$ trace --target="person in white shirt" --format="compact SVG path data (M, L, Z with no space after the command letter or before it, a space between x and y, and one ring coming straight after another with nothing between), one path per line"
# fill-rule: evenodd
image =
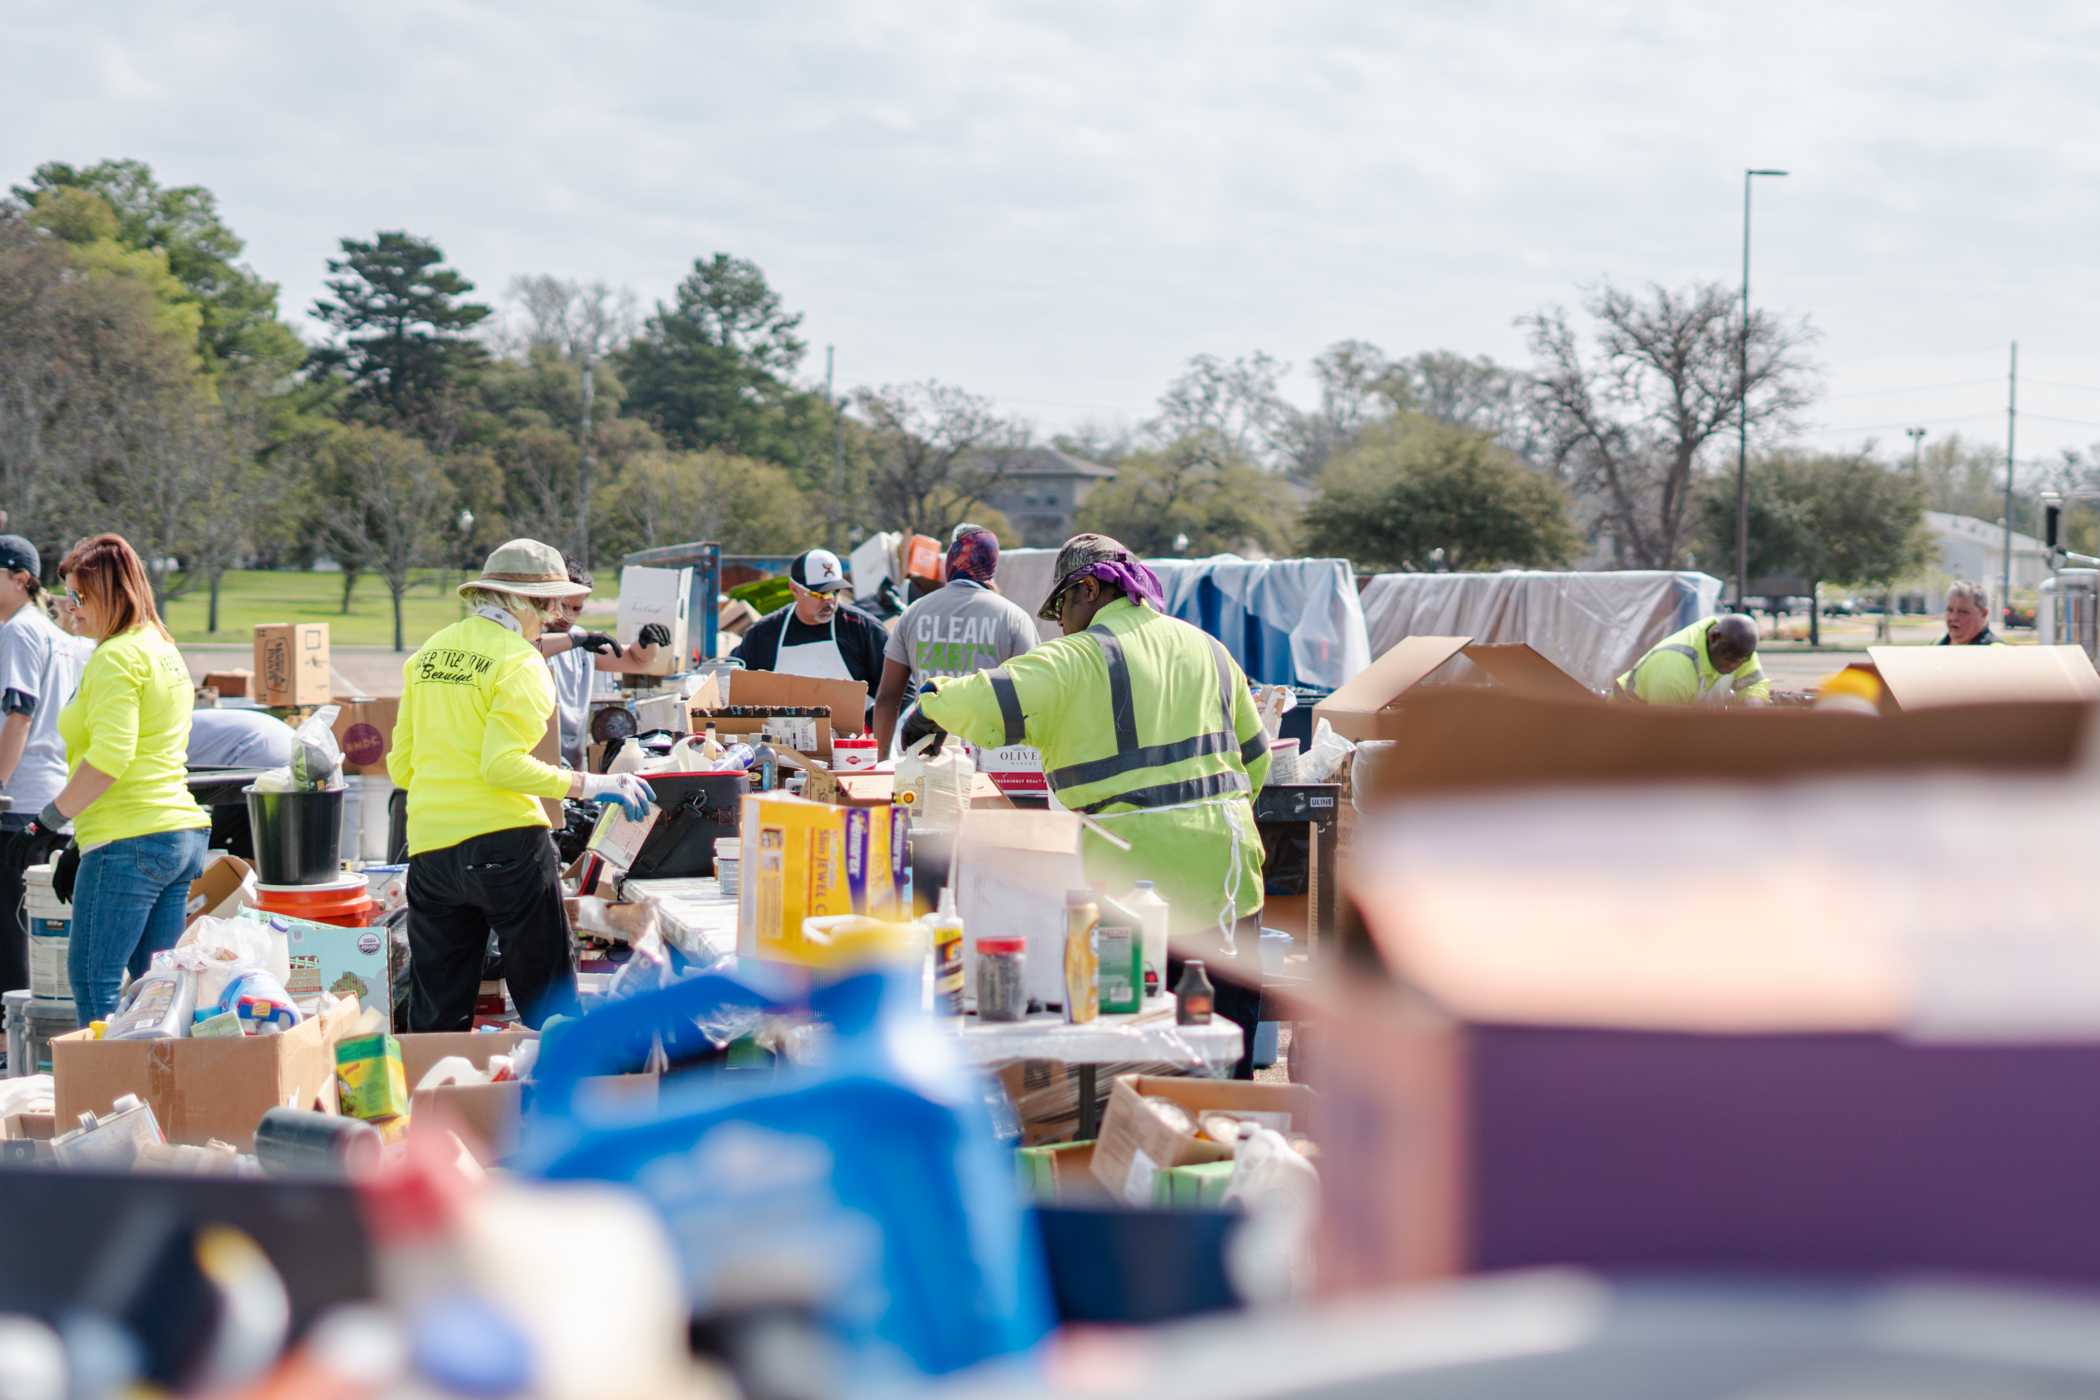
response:
M535 643L547 661L555 686L561 760L565 767L578 771L586 769L590 702L595 672L646 673L653 669L658 647L670 643L669 631L660 624L645 625L635 645L624 649L609 633L588 631L575 625L589 596L588 592L573 598L556 599L547 629ZM572 559L565 559L569 581L588 590L593 586L592 575Z
M0 534L0 790L12 803L0 819L0 990L19 990L29 985L24 870L52 859L67 844L64 834L31 828L37 815L67 783L66 749L56 727L59 713L77 689L91 646L61 630L47 613L38 553L26 538Z

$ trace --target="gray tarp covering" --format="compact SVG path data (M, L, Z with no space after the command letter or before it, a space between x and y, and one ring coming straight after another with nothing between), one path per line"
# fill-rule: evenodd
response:
M1540 572L1510 571L1490 574L1379 574L1368 580L1360 599L1373 659L1411 635L1468 636L1482 643L1527 643L1572 676L1597 689L1606 689L1656 641L1714 611L1722 588L1721 580L1693 571Z
M1230 555L1197 560L1147 559L1161 581L1169 614L1198 626L1225 642L1246 674L1255 682L1333 689L1368 665L1372 655L1349 561L1331 558L1248 561ZM1051 590L1056 550L1019 549L1002 551L996 580L1002 592L1034 614ZM1038 622L1045 639L1059 635L1055 623Z

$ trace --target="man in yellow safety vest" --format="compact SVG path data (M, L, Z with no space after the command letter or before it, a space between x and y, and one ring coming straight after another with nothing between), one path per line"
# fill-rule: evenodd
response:
M1084 533L1066 542L1056 562L1056 583L1038 615L1058 623L1065 635L978 674L936 680L920 704L927 719L980 748L1025 743L1040 750L1049 787L1059 806L1086 814L1130 848L1125 851L1090 830L1084 839L1087 869L1092 882L1116 894L1147 878L1170 904L1170 931L1181 954L1206 960L1217 986L1215 1006L1247 1034L1238 1075L1248 1077L1260 1002L1259 915L1263 902L1263 852L1251 800L1266 782L1270 764L1266 734L1244 676L1221 641L1166 614L1157 576L1112 538ZM1179 973L1179 959L1169 959L1169 990Z
M1755 704L1769 703L1771 688L1756 657L1758 634L1756 624L1746 616L1734 614L1697 622L1657 643L1617 683L1617 697L1654 704L1717 705L1740 701Z

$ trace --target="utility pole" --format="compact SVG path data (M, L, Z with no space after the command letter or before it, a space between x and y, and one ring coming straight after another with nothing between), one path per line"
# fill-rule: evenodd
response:
M2004 507L2003 552L2000 603L2001 616L1997 620L2001 628L2009 628L2007 613L2009 609L2012 580L2014 477L2017 381L2017 341L2011 343L2008 390L2006 466L2006 481Z
M579 535L579 556L582 567L587 571L591 565L591 532L592 416L594 392L594 358L595 344L586 344L582 351L580 375L581 403L581 421L579 475L580 506Z
M1892 621L1897 605L1895 589L1895 580L1891 579L1886 592L1882 617L1877 639L1885 643L1892 640ZM1914 480L1921 481L1921 445L1927 433L1927 428L1920 426L1906 429L1906 434L1912 443L1913 453L1912 464Z
M1751 188L1754 177L1785 177L1788 171L1773 169L1745 169L1744 177L1742 260L1742 322L1739 340L1739 448L1736 526L1736 607L1739 612L1747 608L1747 585L1748 513L1747 492L1747 435L1748 351L1751 326L1750 289Z
M849 546L851 542L844 523L851 504L847 500L843 454L843 414L833 389L834 346L826 345L826 395L831 404L834 423L832 476L832 491L833 509L838 522L833 535L847 538Z

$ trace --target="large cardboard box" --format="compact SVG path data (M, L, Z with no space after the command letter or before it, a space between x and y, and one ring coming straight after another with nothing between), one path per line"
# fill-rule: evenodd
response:
M386 774L386 762L399 712L399 697L363 698L336 696L333 701L341 708L332 731L342 750L345 774Z
M1396 739L1403 736L1401 708L1423 691L1449 690L1490 691L1543 701L1598 702L1602 698L1527 644L1477 644L1468 636L1414 636L1405 639L1314 707L1315 720L1326 717L1335 732L1352 739Z
M692 570L628 566L622 569L615 638L625 647L635 644L644 625L661 624L671 635L671 644L659 648L649 674L670 675L683 671L690 648Z
M861 682L788 675L774 672L739 670L728 677L727 704L737 706L825 708L830 712L832 732L857 735L866 732L867 687ZM817 756L829 761L828 739Z
M1889 708L1906 711L1944 707L2031 701L2089 703L2100 699L2100 676L2081 646L1878 646L1869 648L1870 662L1854 665L1878 675L1887 691Z
M1231 1160L1232 1148L1200 1137L1195 1130L1181 1131L1145 1105L1144 1098L1163 1099L1181 1107L1192 1120L1203 1112L1220 1112L1285 1133L1308 1131L1315 1111L1316 1095L1305 1085L1259 1083L1179 1077L1128 1076L1115 1081L1090 1167L1095 1178L1107 1192L1131 1205L1150 1205L1158 1199L1160 1173L1170 1168Z
M382 927L349 927L311 921L257 908L240 910L239 918L262 924L285 938L290 973L285 990L301 1005L315 1002L323 995L355 997L361 1005L378 1009L390 1022L392 989L388 931Z
M1381 1287L1459 1273L1555 1264L1618 1271L1815 1273L1964 1272L2100 1283L2100 1220L2088 1203L2100 1166L2100 1124L2076 1109L2100 1070L2100 911L2088 876L2093 773L1912 751L1913 730L1956 714L1971 746L2021 732L2026 706L1822 721L1869 755L1890 734L1909 762L1826 773L1798 766L1783 748L1755 749L1771 776L1681 776L1665 750L1656 782L1554 783L1409 796L1360 843L1349 886L1396 987L1364 981L1328 988L1319 1037L1293 1065L1320 1089L1326 1208L1323 1274L1337 1288ZM2021 855L2018 880L1999 879L1976 834ZM1709 717L1705 743L1729 757L1733 720ZM1764 733L1817 734L1810 715Z
M1066 811L973 810L957 832L953 870L957 909L965 924L965 992L975 999L978 936L1018 936L1025 940L1024 982L1028 997L1047 1004L1063 1004L1064 904L1069 890L1089 888L1079 816Z
M333 693L329 629L326 623L259 623L254 630L254 698L259 705L275 708L326 704Z
M283 1034L248 1037L127 1041L94 1040L83 1030L52 1042L56 1123L68 1128L82 1112L106 1113L124 1094L136 1094L152 1108L169 1142L199 1144L217 1138L245 1151L252 1150L254 1131L264 1112L278 1105L334 1109L334 1043L357 1017L357 1008L346 1004L330 1014L307 1019Z

